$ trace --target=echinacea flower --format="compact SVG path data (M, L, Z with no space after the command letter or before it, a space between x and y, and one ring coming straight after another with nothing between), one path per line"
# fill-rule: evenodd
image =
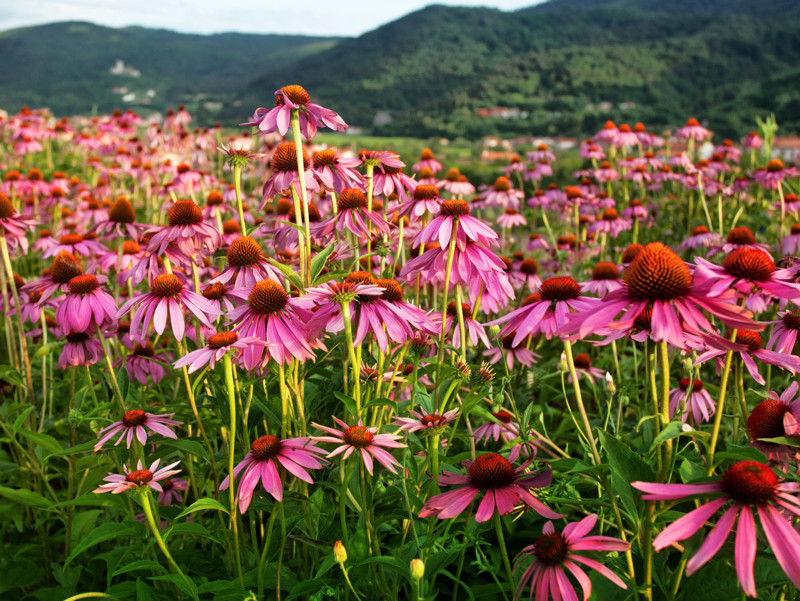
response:
M209 317L216 317L222 314L205 298L187 289L176 275L167 273L156 276L150 287L150 292L140 295L126 301L116 314L117 320L135 308L131 321L130 332L132 340L143 340L151 322L155 330L159 335L164 333L168 320L176 340L182 340L185 332L186 325L183 311L184 307L191 313L205 326L211 328Z
M103 356L103 350L100 342L94 335L94 329L90 327L88 330L80 332L70 331L65 336L66 342L59 358L58 364L61 369L67 369L67 367L90 366L100 361Z
M240 124L244 126L256 126L260 133L267 134L277 131L284 137L290 127L292 111L297 111L299 118L300 131L306 139L312 138L321 124L335 131L344 131L348 126L338 114L331 110L310 102L310 97L307 91L300 85L286 85L275 91L275 105L270 110L262 107L257 108L253 115L252 121Z
M207 366L212 370L215 366L216 362L223 358L225 354L232 352L240 354L246 349L253 346L270 347L271 343L253 336L240 338L236 332L219 332L209 336L205 347L195 350L187 354L174 363L174 367L179 368L188 367L188 373L192 373Z
M617 538L605 536L587 536L596 524L597 514L592 514L577 522L571 522L560 532L556 532L552 522L548 521L543 528L541 536L532 544L523 548L516 558L515 571L521 567L528 558L534 558L519 578L514 597L520 599L525 586L529 585L532 598L535 591L537 601L546 601L551 598L555 601L578 600L574 587L566 574L570 573L581 586L584 601L588 601L591 594L591 581L581 566L592 568L618 586L627 590L626 584L615 574L597 560L586 557L579 553L588 551L615 552L627 551L630 547L629 543Z
M420 220L427 213L433 215L437 214L442 201L439 196L439 188L431 184L419 184L414 190L412 198L406 202L398 206L396 210L400 216L408 216L412 222Z
M472 318L472 308L463 302L461 305L466 337L472 346L477 346L480 340L487 348L491 348L491 344L485 331L484 326ZM446 333L452 332L452 344L456 349L460 349L461 342L460 329L458 322L458 307L456 302L450 302L447 307L444 316L445 321L444 328ZM442 319L441 314L438 319Z
M395 417L393 424L400 427L401 430L409 432L441 432L443 428L455 420L460 410L456 409L448 411L443 414L429 413L423 409L420 411L409 411L410 417Z
M495 418L496 422L489 422L477 428L473 432L473 436L485 444L492 440L496 443L502 440L505 443L519 435L520 426L511 413L501 409L491 414Z
M361 190L354 188L347 188L342 191L337 200L338 209L336 214L314 226L315 234L324 237L331 235L335 230L339 232L348 231L360 238L370 236L373 229L387 235L391 232L391 224L375 211L369 211L367 199Z
M754 513L758 514L765 536L781 567L795 586L800 587L800 536L783 512L800 516L800 499L796 494L800 488L797 482L780 482L772 469L755 461L740 461L731 465L719 480L694 484L669 484L638 482L630 483L633 487L645 493L642 498L649 501L673 501L700 495L715 495L714 499L703 503L668 526L653 541L654 548L658 551L695 534L709 519L726 505L731 503L714 526L686 567L686 572L689 577L718 552L728 537L735 523L737 527L735 550L735 561L738 580L746 595L756 597L754 563L758 546Z
M622 283L617 266L611 262L600 261L593 268L591 279L580 284L582 291L598 295L601 298L622 287Z
M702 141L711 136L712 132L700 125L697 119L693 118L687 119L687 121L685 126L676 130L675 134L678 138L686 140L691 139Z
M233 474L226 477L220 485L220 490L225 490L231 485L231 479L236 479L245 470L239 481L237 492L240 512L244 514L250 504L254 493L260 480L267 492L277 501L283 501L283 485L277 466L283 467L287 472L305 482L313 485L313 481L306 469L320 469L323 465L318 455L325 453L307 437L282 439L273 435L264 435L252 442L250 449L243 459L233 470Z
M715 403L701 381L697 379L684 378L679 381L679 387L669 391L669 411L674 417L681 408L680 418L684 422L688 421L691 414L694 425L710 421L716 410Z
M796 446L767 441L763 439L778 438L791 438L800 446L800 397L798 397L798 382L794 381L779 395L774 391L768 392L768 398L760 402L752 411L747 421L747 429L752 445L785 470L788 466L789 458L797 460L800 456L800 449Z
M118 445L125 439L127 448L130 448L134 435L142 445L146 444L148 436L147 430L154 432L171 439L178 439L171 427L179 425L183 422L171 419L174 413L157 415L138 409L126 411L121 419L102 429L99 433L100 437L94 447L95 453L108 441L119 434L114 446Z
M483 493L483 497L478 507L475 517L476 522L485 522L492 518L495 512L504 515L511 513L517 503L521 501L546 518L557 519L565 516L550 510L530 492L530 489L546 487L552 482L552 471L549 466L537 472L524 472L529 462L515 469L509 461L497 453L487 453L477 457L475 461L464 461L469 474L465 475L445 471L438 478L439 485L454 485L459 487L432 497L425 504L418 516L424 518L433 516L443 519L456 517L466 509L479 493Z
M159 469L157 469L161 460L157 459L147 469L143 469L142 461L138 460L136 470L130 471L127 466L123 466L124 474L110 474L104 478L105 482L92 492L97 493L107 493L118 494L136 488L147 486L160 493L164 490L159 482L177 474L182 470L172 469L180 463L180 460Z
M396 441L402 437L394 434L378 434L378 427L365 427L360 419L357 425L350 426L340 419L333 417L334 422L342 429L332 428L313 423L313 426L331 435L312 437L314 441L333 443L340 445L327 455L329 459L343 453L343 459L349 458L355 451L359 451L368 474L373 475L373 458L393 474L397 474L395 467L401 465L386 449L402 448L407 445Z
M793 310L779 313L779 320L771 323L775 323L766 346L767 350L772 350L786 354L794 354L798 335L798 331L800 331L800 310Z
M179 503L183 503L183 497L182 492L188 491L188 482L182 478L168 478L160 481L162 490L157 499L158 504L161 505L168 506L172 504L173 500Z
M442 170L443 166L439 161L435 159L433 151L429 148L425 148L421 151L420 160L412 166L413 171L418 172L424 168L428 168L434 173Z
M171 362L172 358L171 353L165 352L157 354L151 342L137 342L132 345L130 353L125 358L125 367L130 380L139 382L143 386L148 385L148 377L152 379L154 383L160 382L166 374L167 370L162 364Z
M197 250L204 249L211 253L215 251L221 246L222 240L221 234L215 227L204 221L201 209L197 206L193 200L177 200L170 209L168 215L168 225L152 228L147 232L153 234L149 241L148 251L159 255L163 255L170 243L174 243L181 251L190 256Z
M77 332L85 331L91 325L101 329L115 320L117 309L116 300L100 286L107 280L104 276L97 276L89 274L84 274L72 278L67 285L68 291L63 300L56 310L55 316L60 325L66 330L73 330Z
M423 228L414 240L413 245L416 246L437 240L442 249L446 249L452 236L456 239L457 246L461 251L465 250L467 240L478 242L487 247L494 245L499 235L487 225L477 218L470 216L470 208L464 200L447 200L442 202L438 215Z
M34 221L17 215L17 212L7 195L0 191L0 235L5 237L10 247L14 248L18 245L23 253L27 252L28 242L26 235L27 231L32 231L35 225Z
M148 227L144 224L136 223L136 213L134 208L130 201L124 196L118 196L114 201L108 211L107 219L97 222L94 226L91 231L96 233L103 238L123 237L127 236L134 240L138 239L142 231Z
M702 225L694 228L691 235L684 240L678 247L683 250L688 249L694 249L700 247L709 247L719 243L719 234L710 232L707 227Z
M541 357L529 349L523 344L514 344L516 332L512 331L500 339L500 348L495 346L483 352L483 356L487 357L489 363L494 364L504 359L507 367L509 371L513 370L515 361L525 367L529 367L537 361Z
M232 281L231 285L235 288L253 287L259 280L270 279L280 282L282 278L281 274L267 260L258 242L250 236L239 236L232 241L227 252L227 267L217 276L210 280L211 284L228 284Z
M339 155L335 149L329 148L314 152L311 157L314 175L325 188L332 190L338 195L346 188L363 188L363 179L356 169L361 163L360 159L353 157L344 157Z
M590 357L584 353L580 353L574 356L574 363L578 379L580 379L582 375L586 375L587 379L593 384L595 383L595 378L603 379L607 372L598 368L593 367ZM571 383L571 376L568 377Z

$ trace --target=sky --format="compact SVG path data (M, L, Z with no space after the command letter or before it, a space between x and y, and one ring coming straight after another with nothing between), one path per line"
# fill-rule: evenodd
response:
M0 0L0 30L59 21L80 20L115 27L134 25L203 34L235 31L251 33L276 33L345 36L356 36L430 4L441 4L461 6L487 6L504 10L513 10L536 4L543 0L380 0L376 1L360 0L69 0Z

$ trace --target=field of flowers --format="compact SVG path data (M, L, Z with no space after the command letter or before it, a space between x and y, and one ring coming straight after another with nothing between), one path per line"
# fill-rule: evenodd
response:
M0 330L0 599L73 600L513 599L560 600L800 599L800 395L798 391L800 308L800 172L768 154L772 128L718 143L707 159L697 152L714 135L692 118L672 134L687 150L676 151L642 125L607 125L579 148L584 165L571 182L553 182L554 153L544 145L522 152L478 189L442 156L401 157L387 148L350 151L313 143L318 127L344 132L346 116L313 103L303 87L288 84L238 130L195 129L185 108L147 125L132 112L63 120L28 108L0 120Z

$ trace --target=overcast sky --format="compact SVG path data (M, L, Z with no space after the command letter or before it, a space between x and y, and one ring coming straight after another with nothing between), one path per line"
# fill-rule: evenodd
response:
M465 6L488 6L505 10L512 10L539 3L543 0L377 0L210 0L0 0L0 30L57 21L80 20L116 27L138 25L194 33L213 33L231 31L258 33L281 33L356 36L432 3Z

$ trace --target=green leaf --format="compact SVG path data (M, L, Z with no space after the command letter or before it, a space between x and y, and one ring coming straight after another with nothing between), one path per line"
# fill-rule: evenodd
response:
M291 267L282 263L276 261L270 258L266 259L279 270L290 283L300 290L304 290L304 285L299 276Z
M49 435L35 432L20 427L19 432L21 436L27 439L51 453L57 452L62 450L61 444L53 437Z
M185 522L183 523L175 523L166 529L163 534L164 541L166 542L171 535L179 535L202 536L220 544L222 544L222 542L212 536L210 532L205 527L198 523L194 522Z
M332 243L321 251L312 259L310 267L310 280L314 286L316 283L316 279L319 275L324 267L328 258L332 253L334 249L335 243Z
M0 368L0 379L4 380L12 384L17 387L21 388L25 386L25 384L18 370L8 365L2 365Z
M386 397L379 397L381 398L374 399L363 405L362 406L362 410L372 407L378 407L389 406L393 408L395 413L398 411L396 402Z
M794 447L800 447L800 437L775 437L773 438L762 438L758 440L761 442L766 442L776 444L789 446Z
M762 463L766 463L768 459L763 453L755 448L748 446L741 446L728 444L725 451L717 453L715 457L716 466L726 460L740 461L744 460L755 461Z
M136 579L136 601L159 601L153 588L148 585L140 579Z
M127 525L118 523L104 523L97 527L82 540L80 544L75 547L70 555L65 562L65 566L69 564L75 557L84 551L96 545L109 540L121 538L125 536L136 536L141 535L143 529L143 525L137 523L136 525L131 524Z
M51 458L56 457L68 456L80 453L92 451L96 442L94 439L75 446L59 450L48 455L44 459L45 462L50 460Z
M217 500L208 498L204 498L196 501L176 516L175 520L183 517L191 513L208 509L212 509L224 512L224 513L229 514L228 509Z
M39 347L35 353L33 358L42 358L47 356L53 353L58 350L65 345L65 339L60 341L50 342Z
M335 391L334 394L336 398L343 402L347 410L350 415L356 415L356 402L354 398L338 391Z
M707 438L711 434L695 430L690 426L680 421L672 421L663 429L659 433L654 439L650 449L651 452L663 442L676 438L682 435L698 438Z
M37 492L25 489L16 489L0 486L0 496L20 504L40 508L51 508L54 504L46 498Z
M137 560L119 568L113 572L113 576L137 570L150 570L158 572L167 572L166 568L156 561L148 560Z
M655 478L655 473L651 465L628 446L611 435L603 431L598 431L599 437L606 454L611 473L611 483L613 492L618 495L628 512L633 516L639 516L644 505L640 498L639 494L632 489L631 482L638 481L652 482Z
M122 398L123 400L127 399L129 387L130 382L127 370L124 365L116 372L116 377Z
M347 276L351 272L344 270L337 270L333 271L330 271L318 277L314 285L320 285L328 281L341 279Z
M361 561L352 568L356 569L369 564L377 563L391 569L406 579L410 584L412 581L408 564L401 561L396 558L387 556L381 556L377 557L371 557Z
M202 444L196 440L182 438L180 439L169 439L165 438L159 441L159 445L173 447L206 460L214 458L208 458L208 452Z
M195 599L198 598L197 588L192 579L187 577L186 580L177 574L165 574L163 575L150 577L149 580L157 580L171 582L179 588L185 593Z
M24 411L16 418L12 427L13 432L16 433L18 432L25 419L31 412L35 410L35 406L30 406Z

